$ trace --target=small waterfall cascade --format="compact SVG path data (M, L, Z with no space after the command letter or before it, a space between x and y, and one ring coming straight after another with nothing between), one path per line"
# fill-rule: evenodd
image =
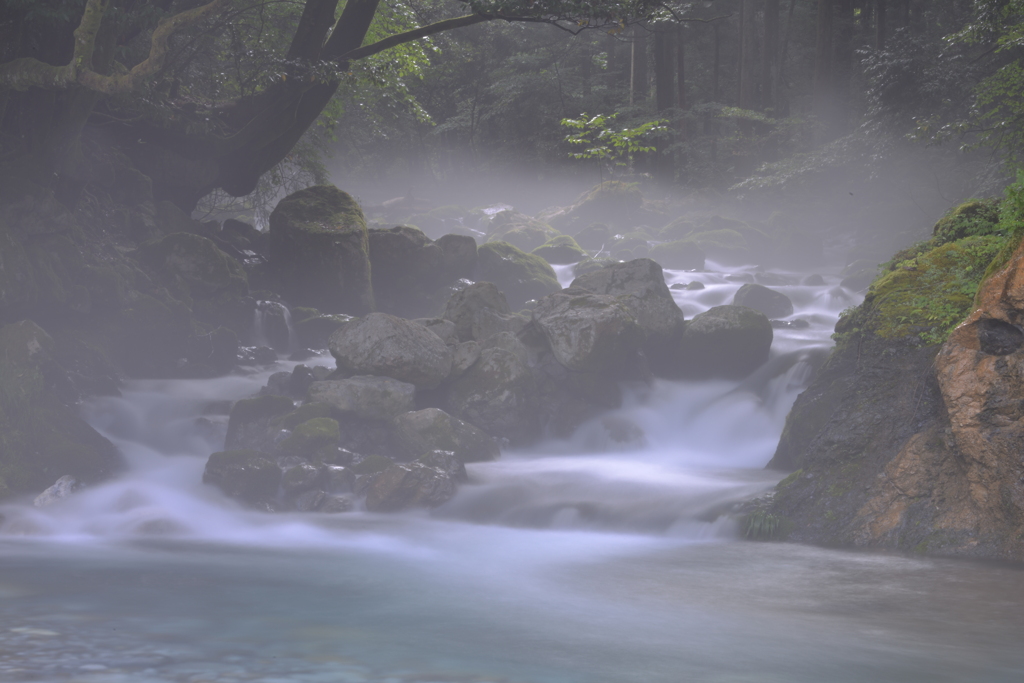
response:
M256 345L270 347L281 353L288 353L296 351L298 347L297 337L292 323L291 312L285 304L277 301L262 300L257 302L254 310L253 331L253 339Z

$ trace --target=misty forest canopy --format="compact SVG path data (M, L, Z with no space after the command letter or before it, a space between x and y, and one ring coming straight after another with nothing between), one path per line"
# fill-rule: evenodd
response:
M137 168L152 178L155 195L189 209L201 198L217 188L237 197L252 192L262 174L280 162L324 111L339 88L353 88L356 81L380 84L401 79L425 61L423 39L440 32L493 20L556 24L575 34L587 27L618 31L636 19L677 15L677 8L644 0L630 2L503 0L413 4L375 0L262 0L5 0L0 18L0 109L4 166L45 184L56 178L58 194L71 197L86 180L81 148L86 138L126 155ZM387 50L390 56L375 61L371 58Z

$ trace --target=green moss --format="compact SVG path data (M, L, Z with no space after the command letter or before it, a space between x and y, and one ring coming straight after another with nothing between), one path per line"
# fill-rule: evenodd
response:
M803 474L803 470L800 469L793 472L782 480L776 485L776 489L781 489L791 485Z
M479 280L492 282L505 294L512 309L518 309L528 300L541 297L561 289L553 269L543 258L525 252L510 244L501 241L487 243L479 247L477 272Z
M999 230L999 202L995 200L983 200L973 199L958 205L937 222L933 228L933 236L942 243L953 242L967 237L989 235Z
M341 436L338 421L328 417L315 417L296 426L291 434L281 444L280 448L283 453L308 456L320 449L338 445Z
M790 525L782 518L763 509L758 509L741 518L740 527L746 539L761 541L782 540L788 535Z
M317 185L294 193L279 202L271 216L271 230L290 229L311 233L358 232L366 233L366 223L364 215L357 202L348 194L331 185Z
M273 426L291 430L304 422L318 418L328 418L333 416L333 408L330 404L324 403L307 403L280 418L277 422L276 420Z
M981 280L989 265L1005 244L1005 238L993 236L976 236L945 244L898 264L872 284L864 304L871 319L867 323L877 335L886 338L899 338L916 334L924 344L940 344L970 311Z
M542 258L550 263L565 264L578 262L588 257L587 253L579 246L575 239L567 235L559 235L532 251L531 253Z
M370 455L365 458L351 467L353 473L358 475L375 474L384 471L394 463L391 459L380 455Z

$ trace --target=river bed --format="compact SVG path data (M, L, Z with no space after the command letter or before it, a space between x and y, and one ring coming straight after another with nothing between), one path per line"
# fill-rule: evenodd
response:
M687 317L729 300L744 280L765 279L792 298L796 311L776 333L771 361L744 382L667 382L628 389L625 406L606 417L639 427L634 440L610 439L607 422L594 421L572 437L469 466L470 482L438 510L392 515L267 514L244 510L200 482L207 454L221 448L229 403L252 394L287 362L249 374L209 380L140 380L127 383L121 397L95 398L82 407L86 418L120 447L130 464L126 475L39 510L26 501L4 505L0 537L0 680L98 683L233 682L628 682L1018 681L1024 677L1024 572L1012 566L746 542L732 512L743 501L769 491L784 473L765 471L790 407L830 345L829 334L840 311L859 301L827 274L822 285L802 285L802 275L709 266L707 273L666 272L669 284L701 281L704 290L672 290ZM327 356L306 363L333 364Z

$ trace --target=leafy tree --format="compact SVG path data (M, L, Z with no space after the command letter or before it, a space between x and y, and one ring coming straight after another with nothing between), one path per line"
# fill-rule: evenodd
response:
M577 147L582 146L582 150L569 153L573 159L595 159L599 161L600 179L602 183L605 163L609 163L609 172L616 166L630 167L634 154L655 151L654 146L644 144L644 140L652 134L666 129L667 120L649 121L633 128L617 128L612 125L617 117L616 114L589 117L584 113L580 119L565 118L561 121L561 125L573 131L564 138L566 142Z
M571 32L600 27L620 27L632 20L648 16L659 6L646 0L611 2L580 0L469 0L452 3L430 23L421 23L410 5L372 0L309 0L297 4L255 0L5 0L0 8L0 136L3 171L57 186L60 195L72 200L90 175L81 153L83 134L96 136L152 178L155 195L188 208L217 188L234 197L251 193L262 175L285 158L341 90L353 89L356 83L395 83L416 70L427 47L409 49L381 62L373 57L448 30L494 20L556 24Z

